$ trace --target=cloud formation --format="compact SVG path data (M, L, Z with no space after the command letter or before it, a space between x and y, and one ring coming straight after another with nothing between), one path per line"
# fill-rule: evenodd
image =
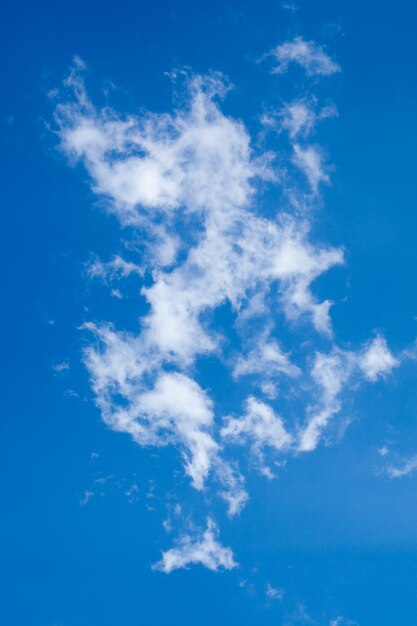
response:
M386 468L385 472L388 477L393 479L400 478L413 474L417 469L417 454L409 458L402 459L400 463L396 465L390 465Z
M222 546L217 540L218 530L216 525L212 519L208 518L207 523L207 527L202 533L198 533L194 536L189 535L185 535L181 537L176 547L162 553L162 557L160 561L155 564L153 568L168 574L174 570L186 568L190 565L195 564L200 564L212 571L217 571L221 569L230 570L236 568L238 565L234 559L233 553L230 548Z
M359 366L366 378L373 382L379 378L391 373L394 368L399 366L400 361L392 355L387 345L386 340L382 336L378 335L375 339L370 342L364 349L359 357Z
M262 452L263 448L268 447L274 448L276 451L281 452L288 450L292 442L292 437L287 431L281 417L277 416L274 412L271 407L253 397L249 397L246 402L246 410L244 415L239 417L227 417L226 424L221 431L221 435L224 439L229 440L235 443L249 443L253 453L260 465L262 472L268 476L272 476L271 470L265 465Z
M300 433L299 450L304 452L314 450L317 446L322 434L329 422L341 409L341 393L347 385L356 386L364 379L373 382L389 374L400 363L391 353L388 348L385 339L378 335L357 352L345 351L335 348L328 354L316 353L311 373L311 377L316 384L318 400L308 408L309 417L306 425Z
M114 255L110 261L104 262L98 259L96 259L87 265L87 273L90 278L99 278L105 282L109 281L110 282L115 279L122 279L127 277L132 274L143 275L143 270L139 265L127 261L118 255Z
M280 459L316 450L330 422L341 409L344 390L365 381L374 382L390 373L400 362L390 351L384 338L380 335L357 350L341 350L335 342L330 312L333 301L315 296L314 281L344 261L343 249L312 241L309 211L283 211L278 205L274 214L265 212L257 196L261 184L276 184L282 175L271 153L256 153L244 124L222 113L221 102L231 86L219 72L200 77L177 72L175 78L186 86L185 93L174 112L161 114L149 112L124 116L109 108L97 109L89 99L83 80L81 61L77 61L66 82L67 100L58 104L55 115L62 149L71 161L82 161L89 175L93 191L105 200L108 210L142 242L141 260L127 261L119 255L106 262L95 260L87 272L111 285L134 273L142 280L141 303L146 305L137 333L120 330L115 322L84 323L92 338L83 355L97 403L106 424L115 431L128 433L139 446L176 446L191 485L201 493L214 487L226 504L230 518L240 513L249 497L235 450L247 446L254 466L267 477L274 477L268 459ZM313 96L286 105L272 120L278 131L287 131L293 153L288 160L306 176L307 199L316 198L330 176L319 145L306 143L318 120L334 115L333 107L319 109ZM210 517L205 532L184 535L177 546L165 552L155 568L168 573L198 562L214 571L236 567L231 550L218 543L216 524ZM331 74L341 70L319 46L298 38L275 48L276 73L283 73L292 62L300 64L309 76ZM202 384L198 366L208 358L215 359L225 372L225 378L246 392L231 414L225 415L217 401L215 384ZM296 422L287 419L280 391L282 385L305 404ZM215 317L225 308L230 312L233 342L229 326ZM280 336L283 325L293 338L290 350ZM297 333L300 328L309 333L310 340L299 345Z
M312 41L306 41L301 37L297 36L294 40L285 42L279 45L270 53L275 59L277 63L272 72L279 74L286 72L291 64L296 64L302 67L309 77L316 76L328 76L341 71L340 66L335 62L331 58L324 50L321 46Z

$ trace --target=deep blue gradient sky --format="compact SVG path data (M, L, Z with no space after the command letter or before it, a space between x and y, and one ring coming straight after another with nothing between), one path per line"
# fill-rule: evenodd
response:
M401 467L417 454L417 376L414 344L417 334L416 158L417 120L417 4L411 1L299 1L297 10L283 8L279 1L98 1L46 2L4 2L2 10L2 98L0 116L3 184L1 189L3 378L0 448L3 513L0 518L0 623L10 626L111 626L226 625L415 626L417 617L417 472L392 479L386 467ZM331 166L331 183L322 187L311 216L311 241L344 248L345 264L319 276L313 285L317 300L333 299L331 318L338 347L356 350L379 332L402 364L390 375L371 384L347 384L341 419L331 441L308 454L290 456L273 481L248 466L245 447L235 453L245 473L249 501L238 517L228 519L222 499L192 490L176 447L144 448L102 423L81 353L92 338L79 327L86 322L113 321L118 329L137 330L137 319L148 310L138 290L151 279L130 275L123 284L124 298L112 297L109 286L88 277L86 267L92 259L122 254L132 232L123 228L90 186L90 178L81 163L70 165L60 149L53 114L61 95L51 98L51 90L60 89L76 54L85 61L87 90L97 108L108 105L122 115L147 110L159 113L173 110L173 88L165 73L186 66L199 75L215 69L224 73L235 86L220 105L224 114L243 121L257 150L284 151L282 134L262 139L259 115L307 92L301 69L275 76L258 59L266 52L297 35L322 45L343 70L335 76L309 83L320 103L335 102L339 116L322 122L311 142L320 143ZM219 541L232 549L239 568L214 573L198 564L166 574L150 568L175 542L191 519L200 528L209 512L219 526ZM198 384L212 390L219 415L234 414L248 392L244 380L234 387L222 363L209 356L198 365ZM268 214L281 206L282 189L262 183L257 201ZM291 332L284 326L279 339L293 352L316 336L311 328L297 330L298 345L292 345ZM227 304L213 313L234 346L233 314ZM268 586L284 591L282 599L267 597ZM176 503L182 503L182 519L174 514ZM325 340L317 338L316 349L324 350Z

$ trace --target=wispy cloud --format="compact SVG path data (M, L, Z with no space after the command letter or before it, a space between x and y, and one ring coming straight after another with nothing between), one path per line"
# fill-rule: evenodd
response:
M277 341L268 338L267 332L254 337L253 343L256 344L244 355L239 355L236 360L233 371L233 377L238 378L255 374L260 375L263 379L270 378L274 379L280 374L292 377L297 377L300 373L299 368L290 361L290 357L281 348Z
M106 261L96 259L88 268L88 275L110 284L116 298L124 295L121 280L135 273L142 282L141 294L147 305L138 333L124 332L114 323L87 323L82 327L90 332L92 338L83 355L102 419L115 431L127 433L141 446L176 446L191 485L200 492L213 487L227 505L229 517L239 514L248 500L244 476L232 452L236 446L246 446L255 465L268 478L274 475L266 460L271 452L278 458L316 450L329 423L341 409L344 391L365 381L374 382L390 374L402 359L394 356L381 335L356 350L341 350L335 342L330 312L333 301L317 299L312 285L317 278L344 261L343 249L311 241L309 210L266 216L256 197L261 183L275 184L282 176L271 153L256 153L244 124L222 113L221 103L231 86L220 73L198 76L178 72L172 77L185 87L174 112L162 114L147 112L126 117L109 108L97 109L90 100L82 77L83 65L78 59L66 82L67 98L57 106L56 115L61 148L70 160L83 162L95 193L105 200L109 211L142 242L140 263L132 252L130 262L117 255ZM319 108L310 95L285 106L273 122L288 133L293 152L289 161L305 175L306 203L316 201L321 184L330 181L320 146L306 143L318 120L335 114L333 108ZM198 562L215 571L236 566L231 550L218 543L216 523L209 517L206 531L183 535L177 546L166 552L155 568L167 572ZM285 71L292 61L301 65L309 76L334 74L340 69L318 45L297 38L274 49L278 73ZM245 390L245 398L226 417L216 403L216 389L206 387L199 379L200 358L216 358L226 369L231 382ZM293 385L293 394L304 399L303 415L294 424L279 407L278 385ZM233 346L223 325L213 323L213 314L227 304L238 340ZM278 317L292 334L297 358L279 340ZM300 348L297 328L307 329L312 339Z
M329 626L359 626L358 623L342 616L338 616L330 621Z
M291 141L301 138L305 139L315 131L318 123L326 119L334 117L338 115L337 109L334 104L328 104L318 109L317 100L314 96L306 97L298 98L290 102L284 103L279 109L275 109L264 113L261 119L262 124L267 128L280 132L287 132Z
M249 397L246 403L246 411L244 415L240 417L229 417L226 421L226 425L222 428L221 433L222 437L236 443L242 443L249 442L253 453L258 461L262 470L267 476L271 476L272 472L264 463L262 451L264 447L271 447L278 451L284 451L288 449L292 441L292 437L287 431L281 417L277 416L271 408L271 407L253 397Z
M272 71L278 74L286 72L291 64L296 64L302 67L308 76L328 76L341 71L340 66L335 62L331 58L324 50L321 46L312 41L306 41L301 37L295 37L294 40L282 43L269 53L276 60L276 64Z
M386 341L382 336L379 335L366 345L359 358L359 366L365 377L369 380L374 382L379 378L391 373L394 368L399 366L400 360L394 357L388 348Z
M311 187L312 192L316 195L320 182L329 183L329 178L324 164L324 160L320 149L315 145L302 146L296 143L293 147L294 152L292 160L294 164L304 173Z
M285 1L281 3L281 8L284 10L292 12L297 11L299 8L299 6L294 2Z
M185 535L180 538L177 546L163 553L161 560L154 565L153 568L168 574L174 570L186 568L192 564L200 564L213 571L217 571L221 569L232 570L238 565L234 559L233 553L231 549L220 544L217 539L218 531L217 527L213 520L208 517L207 524L207 528L202 532L198 532L193 535Z
M288 216L280 222L269 221L248 210L253 191L251 179L267 173L260 166L265 160L252 157L247 132L241 124L224 117L212 98L224 93L225 87L218 76L206 79L192 78L189 87L190 101L172 117L144 114L144 119L121 120L107 110L98 114L89 102L81 78L72 73L69 84L75 89L76 99L74 105L60 105L57 116L61 127L62 148L70 155L83 159L93 179L94 190L112 195L111 210L115 210L123 223L137 223L153 232L153 212L168 211L167 222L174 219L175 211L184 205L180 220L189 212L198 212L204 229L183 262L170 271L160 271L153 285L141 291L151 306L143 321L143 333L136 338L117 331L110 326L85 325L99 338L99 347L86 349L86 364L90 371L96 396L104 418L114 429L129 432L138 443L158 445L176 442L184 450L187 472L200 490L220 449L213 436L213 417L210 400L196 382L183 372L164 373L160 370L165 362L187 370L199 355L220 351L222 337L202 322L201 314L228 301L242 316L256 297L264 293L272 282L277 282L284 312L291 321L307 315L319 332L330 333L329 302L317 303L309 286L317 276L343 259L340 250L313 247L307 240L308 228ZM261 355L272 376L280 371L289 375L298 374L298 368L290 363L275 341L265 342L238 357L234 369L235 377L256 372L255 359ZM140 189L151 183L158 200L155 205L139 192L129 200L111 178L118 178L122 169ZM104 265L98 261L90 267L90 275L101 276L139 272L136 265L115 257ZM149 182L139 160L169 161L169 167ZM221 192L213 191L213 180L217 180L221 169ZM131 156L132 146L145 152L144 157ZM168 202L165 192L166 187L173 191ZM121 396L128 401L119 405L116 398ZM166 259L158 259L162 270ZM159 228L157 249L162 235Z
M65 360L64 361L58 362L53 364L52 367L54 373L58 375L67 373L70 369L70 365L69 361Z
M378 336L356 352L350 351L344 351L336 348L329 354L316 353L311 373L312 378L315 382L319 400L309 407L310 416L305 427L300 434L299 450L304 451L310 451L316 448L322 434L332 417L341 410L341 394L347 384L357 386L362 379L374 382L390 373L394 367L399 365L399 361L390 353L384 338Z
M417 469L417 454L408 458L403 459L396 465L390 465L386 468L385 473L388 477L393 479L400 478L413 474Z
M284 595L284 590L280 588L272 586L269 582L268 582L266 586L265 594L268 600L277 600L281 601L283 599Z
M90 278L98 278L104 281L111 281L115 279L125 278L132 274L136 274L142 276L144 272L140 266L134 263L127 261L117 254L109 261L104 262L99 259L97 259L87 264L86 270L87 274Z

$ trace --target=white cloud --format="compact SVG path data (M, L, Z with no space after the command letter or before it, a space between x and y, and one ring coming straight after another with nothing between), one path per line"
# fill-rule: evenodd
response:
M218 480L222 486L219 496L228 504L228 516L232 517L239 514L245 506L249 498L248 494L245 488L245 481L239 470L232 463L226 462L219 456L214 460L214 469Z
M327 183L329 182L329 177L325 170L323 163L323 158L321 152L317 146L313 146L311 145L303 147L298 144L294 144L293 147L294 153L292 161L305 175L310 185L312 192L316 195L320 182Z
M246 412L241 418L230 417L226 418L226 425L222 428L221 433L222 437L235 443L240 444L248 442L255 457L259 463L261 469L266 476L273 477L270 469L265 465L264 461L263 452L264 448L273 448L277 451L282 452L288 450L292 442L292 437L286 430L283 420L275 414L271 407L259 400L250 396L246 402Z
M115 430L129 433L139 445L166 445L173 442L179 445L184 455L186 471L190 476L195 487L201 490L210 467L212 459L217 453L218 446L210 434L213 421L212 402L196 382L183 374L176 372L161 372L156 378L154 385L149 387L143 381L144 374L149 375L159 364L158 357L150 354L139 340L116 332L108 327L99 328L89 325L90 329L97 335L101 342L100 349L87 348L86 353L86 363L91 374L93 387L104 419ZM118 396L124 397L127 402L118 403Z
M220 457L220 446L215 440L212 401L194 380L179 372L161 372L161 357L152 345L147 345L146 340L118 332L108 326L98 327L92 324L85 324L87 328L94 333L98 340L98 346L89 346L85 352L85 360L90 373L97 404L106 423L116 431L128 433L141 446L163 446L171 444L178 446L182 454L186 472L190 477L195 488L202 490L211 468L222 487L221 496L227 502L230 516L239 513L247 500L244 482L238 471Z
M309 134L314 127L316 120L316 116L311 108L309 108L305 102L297 101L286 106L281 113L282 121L282 128L287 130L291 138L293 139L302 132L305 134Z
M343 250L310 242L308 212L285 215L277 209L277 215L265 217L255 198L259 180L279 180L281 171L273 171L271 155L255 155L244 123L223 115L219 103L229 88L220 74L186 78L187 94L171 114L142 113L124 117L109 108L97 110L89 100L82 80L79 60L66 83L73 93L71 103L58 105L56 116L62 149L72 161L82 161L90 177L92 187L118 218L122 227L129 226L146 250L138 262L132 249L130 262L117 255L105 262L96 259L87 273L108 283L135 274L141 279L141 294L148 304L137 333L122 332L110 324L84 324L94 335L83 356L103 420L116 431L127 433L141 446L176 446L192 484L198 491L214 486L227 505L229 516L238 515L249 498L238 465L230 458L231 444L247 445L261 472L273 476L263 457L267 454L283 455L315 450L331 419L340 411L343 391L365 379L372 382L390 373L398 363L380 335L358 352L339 350L332 340L321 353L314 349L314 331L322 335L320 344L333 339L330 311L332 301L317 299L311 284L322 274L343 262ZM219 359L233 378L261 389L266 397L279 403L277 385L283 377L299 379L293 394L309 392L302 427L284 423L279 410L249 394L242 417L237 410L219 427L220 415L215 415L215 393L199 384L199 359L209 356ZM279 114L279 123L287 131L293 146L292 162L304 173L312 191L305 202L315 202L320 183L330 181L319 146L299 144L314 128L317 121L331 114L330 108L319 111L308 99L295 101ZM209 519L206 531L183 536L178 545L164 553L156 568L166 572L198 562L213 570L236 567L231 549L219 545L215 523ZM290 62L300 63L309 75L330 74L340 70L318 46L298 38L275 49L279 72L285 70ZM280 346L278 320L294 332L300 325L310 325L313 332L306 359L298 362ZM213 324L214 315L226 304L240 340L234 346L221 324ZM124 295L120 282L111 291L116 298Z
M357 352L340 350L336 348L329 354L316 353L311 373L312 378L316 385L319 397L318 402L308 409L309 416L306 427L300 431L298 449L302 451L310 451L316 448L324 430L333 416L341 410L341 401L340 396L348 381L351 385L358 385L362 378L373 383L380 377L388 375L399 362L391 354L383 337L378 336Z
M290 139L294 140L298 137L306 138L315 130L316 124L320 121L337 115L337 108L333 105L328 105L317 111L317 104L316 99L304 97L285 104L276 112L266 114L262 116L261 121L265 126L278 131L286 131Z
M298 446L299 450L305 452L314 450L317 446L323 431L332 417L339 412L341 407L339 397L344 385L350 377L352 365L350 355L337 352L328 355L316 354L311 374L312 378L316 385L319 392L320 399L317 405L310 407L309 413L310 413L306 427L301 431Z
M55 362L52 366L53 371L57 374L61 374L66 373L70 370L70 365L68 361L64 359L64 361L56 363Z
M291 441L291 437L287 432L281 418L275 414L271 407L253 397L249 397L246 403L246 411L245 415L239 418L235 418L229 417L226 422L226 426L222 428L221 434L223 438L228 438L236 442L249 439L255 447L259 447L268 446L273 447L277 450L285 450L289 445Z
M405 476L409 475L413 473L417 470L417 455L412 456L412 457L405 459L397 466L391 465L386 469L386 474L391 478L401 478Z
M270 600L282 600L284 596L284 592L281 588L274 587L268 582L266 586L266 597Z
M150 313L142 319L142 333L136 337L117 332L112 327L87 325L102 341L98 348L89 347L86 351L86 363L91 373L94 390L105 421L116 430L127 432L141 445L163 445L173 443L179 446L186 458L186 470L199 490L218 456L218 448L212 432L212 414L208 420L210 402L194 381L180 373L158 374L164 362L186 368L192 364L198 355L220 350L222 337L202 323L201 314L208 309L214 309L228 300L240 315L241 308L249 310L272 281L277 281L283 310L289 319L295 320L301 316L310 316L318 332L330 333L329 302L317 303L310 289L311 282L330 267L342 261L342 254L340 250L315 248L308 243L306 223L301 225L288 218L280 224L257 217L240 206L231 205L226 212L213 205L210 195L203 217L204 230L183 263L168 272L159 271L152 286L141 291L150 305ZM281 351L277 343L264 341L245 356L238 357L235 372L236 376L252 373L259 367L259 356L269 367L267 378L280 372L293 376L299 371ZM96 263L91 271L95 275L139 273L137 264L129 264L118 256L106 265ZM230 514L238 512L247 498L246 491L233 479L222 496L228 501ZM203 405L207 422L201 425L196 418ZM143 381L150 376L156 381L154 389ZM187 398L185 402L177 404L176 393ZM252 296L247 298L246 293L256 288ZM120 395L127 403L116 400ZM195 412L188 412L192 405Z
M196 382L180 373L162 373L157 380L154 389L139 396L135 404L135 419L145 420L152 425L152 429L155 433L162 432L172 433L185 448L186 471L190 476L194 486L198 489L202 489L206 478L212 464L212 458L217 454L218 446L208 431L213 423L212 403Z
M92 323L87 323L82 327L92 332L98 341L97 345L91 344L85 349L85 361L91 376L92 386L105 418L112 426L111 410L111 398L113 394L119 394L127 398L132 394L137 384L145 373L154 366L150 355L147 355L140 341L131 334L115 331L112 326L103 324L99 326ZM113 426L116 426L116 420Z
M299 7L296 3L292 2L285 1L281 3L281 7L284 11L285 10L293 12L298 10L299 8Z
M251 304L246 294L255 288L255 296L264 291L273 282L278 282L285 315L294 320L302 316L310 317L319 332L330 333L329 303L317 303L310 290L310 284L319 275L334 265L343 262L341 250L329 249L316 249L306 241L307 232L304 226L289 219L281 225L256 217L245 211L234 210L228 217L208 217L205 234L197 245L191 249L185 262L170 273L159 274L155 283L143 292L151 307L151 311L145 322L148 339L156 344L161 352L181 363L190 363L196 355L217 351L220 337L200 322L201 313L209 309L214 309L227 301L237 310Z
M269 339L265 333L255 338L255 345L245 356L241 355L237 358L233 371L234 378L256 374L261 375L264 380L282 374L292 377L297 377L300 373L300 369L295 365L291 363L288 355L283 352L277 341Z
M367 379L373 382L379 378L391 373L393 369L399 365L399 362L388 349L386 341L383 337L379 335L374 339L365 347L359 360L359 366Z
M223 97L228 89L219 73L204 78L196 76L188 80L190 101L172 115L147 113L139 117L131 116L122 119L115 112L108 109L97 111L88 99L79 71L75 67L66 84L74 90L76 98L71 104L59 105L56 114L63 150L72 158L83 161L93 181L93 190L112 199L114 209L123 222L138 222L144 211L170 213L181 206L192 212L233 206L245 206L251 194L250 178L262 172L250 162L249 138L242 124L223 115L214 102L214 97Z
M206 530L202 533L197 533L195 536L185 535L180 539L178 546L162 553L162 559L152 567L155 569L168 574L177 569L187 568L189 565L200 564L213 571L217 571L222 569L229 570L233 569L238 566L234 559L233 553L230 548L222 546L217 539L218 531L216 524L208 517Z
M323 259L323 250L315 250L303 239L306 229L289 221L281 227L276 223L259 218L247 211L253 192L250 179L258 175L269 176L270 172L251 156L248 136L242 124L224 117L212 99L223 90L219 77L208 79L194 78L189 84L191 102L173 116L157 116L149 114L123 122L111 111L96 112L88 100L81 80L73 76L71 84L75 83L77 99L72 105L60 105L57 116L61 126L62 147L68 154L83 159L92 177L94 190L113 197L113 207L123 222L142 221L150 204L139 195L126 202L112 183L113 167L125 167L139 189L148 184L137 172L130 172L130 151L137 153L142 135L151 135L142 151L149 145L157 152L172 144L171 166L166 176L175 179L175 189L182 183L183 192L170 203L176 207L185 206L186 212L202 211L203 234L182 265L173 272L159 275L154 285L143 292L153 309L146 321L149 336L159 345L160 350L189 362L196 354L216 350L216 340L201 328L198 317L204 309L217 307L227 299L235 306L243 299L247 290L257 284L265 285L274 280L283 280L283 291L289 290L288 301L292 319L305 312L312 314L316 328L328 326L327 303L316 305L308 289L310 281L342 258L339 250L327 255L328 262L314 268L305 268L306 257L311 255L310 264ZM158 238L153 249L159 251L164 241L169 247L173 239L159 224L157 236L148 211L146 223L152 238ZM126 265L115 259L110 266L94 266L95 273L126 270ZM168 209L161 197L152 209L156 211ZM95 130L84 143L85 125ZM106 171L102 180L101 167L96 167L97 161L106 163ZM289 268L285 263L289 247L293 250ZM164 194L157 191L159 183L153 181L151 185L158 197ZM165 252L159 260L163 267L166 263ZM167 226L173 217L169 212L166 216ZM106 191L105 185L112 185L113 192ZM311 165L312 176L319 176Z
M155 207L139 194L127 203L119 193L117 185L112 187L113 207L123 223L138 220L142 227L140 216L149 209L166 212L167 224L171 219L169 211L177 210L180 219L190 211L198 215L198 230L190 242L182 242L188 249L183 261L168 270L163 263L153 272L154 282L141 292L151 308L141 321L141 333L135 336L120 332L109 326L86 325L98 338L98 344L87 348L85 357L103 419L114 429L129 433L139 445L177 445L183 455L186 471L197 489L203 489L210 470L223 487L221 494L228 504L231 515L239 512L248 498L241 475L221 458L223 453L216 437L212 401L188 372L199 356L210 353L220 356L225 339L219 330L209 326L205 313L229 301L248 351L236 357L233 373L235 377L252 376L259 377L259 387L272 398L277 391L271 388L278 375L299 376L300 370L269 335L274 325L274 309L281 310L290 321L310 321L319 333L331 338L330 301L318 302L311 291L311 282L328 269L343 262L343 252L339 249L314 246L308 242L308 223L286 215L274 220L257 216L250 206L253 190L251 179L260 173L259 162L251 154L248 135L242 124L224 117L212 98L224 92L220 78L192 79L189 83L190 102L170 116L148 114L124 121L110 111L97 112L89 102L82 81L74 75L71 80L76 93L75 105L61 105L58 113L64 150L83 159L93 179L93 187L100 193L106 193L101 176L101 163L106 165L106 184L112 184L113 167L125 165L130 173L130 159L153 158L170 145L170 170L164 173L177 195L167 204L164 199L167 182L162 182ZM310 450L315 448L327 423L340 407L338 395L346 377L346 357L340 353L317 357L311 376L321 394L319 403L309 410L307 424L300 435L299 450ZM262 449L265 445L280 450L289 449L291 438L269 406L253 398L248 401L246 414L240 421L232 420L223 432L225 439L248 440L263 470ZM90 275L113 278L143 271L137 264L115 257L107 263L97 262L90 267ZM251 346L245 325L255 316L263 317L267 329ZM360 361L372 380L370 363L375 361L376 346L372 346ZM313 188L324 175L312 156L309 175ZM214 194L208 179L217 177L217 166L222 168L222 194ZM275 282L279 301L266 303L266 295ZM163 228L152 244L159 250L165 236ZM150 150L142 146L143 157L131 156L134 145L136 154L142 140ZM133 177L146 187L147 182L135 171ZM84 132L86 125L90 130L87 141ZM169 373L163 369L167 366L176 370ZM151 239L156 232L150 223ZM166 234L168 246L173 238Z
M87 275L91 278L99 278L104 281L125 278L132 274L136 274L142 276L144 272L140 266L134 263L127 261L118 255L115 255L110 261L104 262L99 259L96 259L87 265Z
M358 626L357 622L351 620L343 617L344 616L338 616L330 621L329 626Z
M274 268L282 282L281 296L284 312L289 320L295 320L306 315L310 316L313 324L317 331L329 337L332 333L329 312L332 302L328 300L318 303L311 292L310 285L318 276L332 267L343 263L343 250L333 248L314 248L305 241L306 234L306 225L300 223L296 226L290 224L290 236L285 237L273 260Z
M300 65L305 71L308 76L325 76L334 74L340 71L340 66L331 59L325 52L322 47L312 41L306 41L300 37L295 37L293 41L288 41L276 47L270 54L274 56L277 63L272 72L280 74L286 72L290 64L294 63Z
M112 297L119 299L123 299L123 296L120 290L116 288L112 288L110 293Z

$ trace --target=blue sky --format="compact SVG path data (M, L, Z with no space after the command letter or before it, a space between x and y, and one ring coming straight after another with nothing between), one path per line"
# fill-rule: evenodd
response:
M412 2L162 2L110 2L5 3L3 12L2 63L4 91L0 117L2 138L2 316L4 363L1 432L3 512L1 519L1 623L13 626L283 625L356 626L414 626L417 620L416 273L416 5Z

